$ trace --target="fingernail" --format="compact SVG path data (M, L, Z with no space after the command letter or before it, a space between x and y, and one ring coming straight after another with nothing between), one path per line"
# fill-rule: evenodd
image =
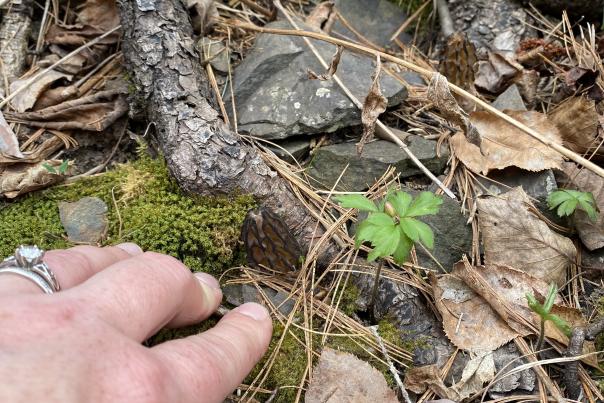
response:
M204 284L216 290L220 290L220 285L217 279L210 275L206 273L200 272L193 273L197 279Z
M132 256L134 256L139 255L143 253L143 251L139 246L134 243L122 243L115 246L123 250Z
M246 303L234 309L233 311L237 312L250 317L258 321L264 320L269 317L269 313L267 309L263 306L257 303L249 302L251 303Z

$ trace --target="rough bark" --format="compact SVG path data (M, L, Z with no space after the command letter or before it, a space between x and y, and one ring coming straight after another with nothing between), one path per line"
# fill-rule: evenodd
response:
M200 65L198 55L194 48L193 31L187 12L179 0L156 0L152 11L140 11L135 0L118 0L123 30L123 51L130 79L137 89L131 98L131 115L145 117L154 124L158 142L172 174L185 191L203 195L212 195L242 193L252 194L261 204L274 210L282 216L305 251L312 240L315 221L296 198L287 183L266 165L255 150L242 142L240 138L227 127L209 102L210 94L207 77ZM322 261L333 256L335 248L330 244L322 254Z
M31 17L33 6L33 0L24 0L20 2L14 2L8 5L0 26L0 58L2 62L0 69L0 95L5 96L8 92L5 88L5 84L4 77L9 84L21 75L26 65L27 49L28 41L31 31L32 22Z

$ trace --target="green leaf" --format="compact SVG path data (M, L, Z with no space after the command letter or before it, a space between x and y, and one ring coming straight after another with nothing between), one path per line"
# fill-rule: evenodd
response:
M547 320L551 320L556 327L561 331L568 337L570 338L572 335L572 330L570 325L565 320L554 314L548 314L547 316Z
M548 199L547 197L547 202L550 209L554 209L562 203L570 198L570 195L566 192L559 190L560 191L555 191L549 194Z
M420 221L415 220L421 242L429 249L433 249L434 245L434 235L432 229L426 224Z
M356 231L355 236L355 248L359 248L363 242L371 240L375 233L379 228L379 227L365 220L359 224Z
M400 226L406 236L416 243L420 238L418 226L415 223L420 221L411 218L405 217L407 218L402 218L400 222Z
M405 215L409 217L414 217L426 215L433 215L438 213L439 207L443 202L441 197L437 196L430 192L422 192L412 203L407 210Z
M60 174L64 174L66 173L69 166L69 160L65 159L67 160L63 160L63 161L59 167L59 172Z
M557 294L557 289L556 285L552 283L549 287L547 296L543 305L543 309L545 313L549 313L554 304L555 299Z
M395 225L391 226L386 226L379 229L374 235L372 241L372 245L374 245L374 249L368 254L368 261L372 261L379 257L386 257L392 255L398 246L400 238L400 234Z
M585 211L591 220L596 221L597 218L594 195L590 192L585 192L569 189L562 189L553 192L549 195L547 201L551 210L557 207L557 213L560 217L572 215L578 206L581 210Z
M57 174L57 172L55 168L47 163L43 163L42 166L49 172L53 174Z
M585 211L589 218L593 221L597 221L597 218L596 211L592 204L584 200L580 199L579 201L579 205L582 210Z
M333 198L343 207L346 208L356 208L362 211L376 212L379 210L374 203L363 195L355 194L351 194L347 195L341 195Z
M396 249L393 254L393 258L396 264L403 264L406 260L410 252L413 245L413 241L407 237L400 226L398 227L400 235L399 242Z
M545 318L546 313L543 310L543 306L538 302L532 294L526 293L528 294L525 294L529 308L539 315L542 319L546 319Z
M573 198L566 200L558 206L557 214L561 217L564 216L570 216L574 211L578 202L578 200L574 198Z
M398 213L399 217L404 217L407 213L409 207L413 199L411 195L401 191L398 191L388 196L386 200L390 202Z
M369 222L373 225L380 226L394 226L394 222L392 218L388 215L384 213L370 213L368 217L365 221Z

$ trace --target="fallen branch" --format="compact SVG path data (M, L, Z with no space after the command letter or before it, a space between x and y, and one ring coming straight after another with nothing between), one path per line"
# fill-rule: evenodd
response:
M282 35L301 36L325 41L330 43L348 48L364 54L368 54L378 56L382 59L401 66L424 76L429 79L436 73L391 55L354 43L344 40L339 39L323 34L314 32L269 28L261 27L240 21L231 21L230 25L236 28L247 29L259 32ZM604 178L604 169L565 147L550 140L535 130L514 119L502 112L496 109L484 101L459 87L448 82L449 89L460 96L473 102L487 111L519 129L578 164L583 166L600 176Z

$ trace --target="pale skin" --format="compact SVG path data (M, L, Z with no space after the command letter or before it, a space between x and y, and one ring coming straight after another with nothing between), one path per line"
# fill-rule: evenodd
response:
M0 402L126 402L130 403L189 402L219 402L236 388L266 351L272 332L272 322L265 308L257 304L246 304L234 309L209 330L183 339L168 341L148 349L140 343L163 327L179 327L199 322L209 317L219 306L222 296L217 280L206 274L193 274L178 260L161 254L145 252L132 243L102 248L84 246L46 252L44 260L55 274L63 290L48 296L31 281L12 274L0 274L0 358Z

